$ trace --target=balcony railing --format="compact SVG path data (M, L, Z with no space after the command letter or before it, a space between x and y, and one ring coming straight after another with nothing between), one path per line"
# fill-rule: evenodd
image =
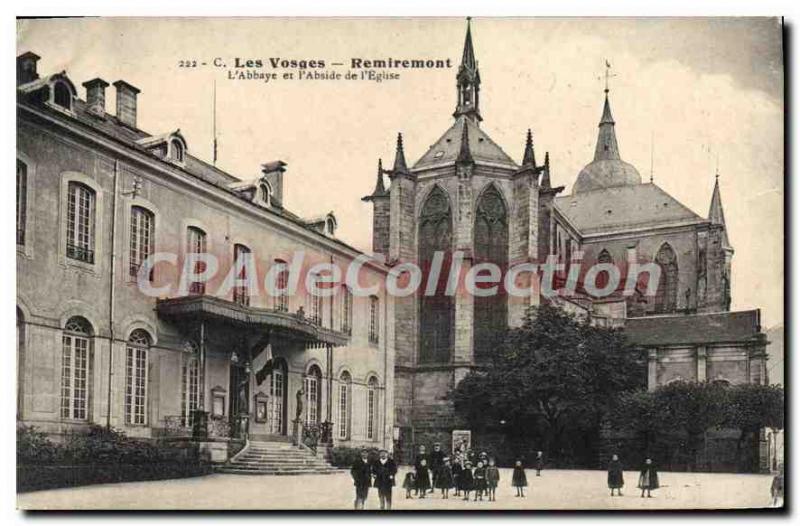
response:
M86 262L87 263L94 264L94 251L86 247L82 247L70 244L67 244L67 257L80 261Z

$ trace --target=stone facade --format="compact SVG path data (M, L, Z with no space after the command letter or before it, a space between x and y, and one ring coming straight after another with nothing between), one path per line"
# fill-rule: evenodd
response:
M304 290L305 274L313 264L331 264L343 270L362 254L334 236L335 219L320 227L289 212L282 201L284 163L267 163L256 178L241 180L189 155L185 140L177 132L155 137L135 128L137 89L123 81L117 82L118 115L104 112L105 93L93 93L91 104L81 100L65 73L41 78L36 71L36 56L29 53L20 58L34 63L18 83L18 210L17 235L18 421L57 435L85 430L89 424L109 425L136 437L153 438L192 434L189 423L193 409L210 413L210 433L222 442L236 438L287 439L296 410L296 392L305 385L303 418L309 423L332 423L334 445L391 447L394 421L394 311L381 286L374 297L354 295L348 307L343 285L316 307ZM205 251L218 259L219 271L199 294L181 295L178 270L186 257L190 227L205 232ZM135 210L145 210L150 220L149 251L176 255L175 263L155 266L152 284L170 284L172 288L151 298L136 284L136 255L143 245ZM278 259L291 263L300 251L305 255L297 291L281 305L260 286ZM258 287L249 287L244 296L221 286L233 263L236 245L246 246L254 256ZM363 286L383 283L387 270L380 262L367 258L358 278ZM251 367L270 344L272 373L261 379ZM75 184L86 190L88 207L73 202ZM86 334L69 333L70 319L85 324ZM75 208L86 211L86 230L74 235L82 216ZM108 84L96 78L86 90L103 90ZM66 100L51 97L60 90L68 93ZM132 344L133 335L147 336Z

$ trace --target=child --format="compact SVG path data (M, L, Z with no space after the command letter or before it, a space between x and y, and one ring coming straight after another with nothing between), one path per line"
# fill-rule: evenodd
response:
M659 484L657 470L655 466L650 458L646 458L645 463L640 472L638 487L642 490L641 497L645 498L645 490L647 493L647 498L652 498L651 491L652 490L659 488Z
M452 466L453 485L455 488L455 496L461 496L461 484L462 486L461 478L463 470L463 459L460 453L456 453L456 458Z
M453 488L453 475L449 457L444 457L442 465L438 468L438 473L435 478L435 484L437 488L441 489L441 494L443 499L449 499L449 491L452 486Z
M489 465L486 469L486 476L489 500L492 501L496 501L495 496L496 488L498 485L500 476L499 475L499 469L496 467L494 458L489 458Z
M419 462L416 475L416 487L420 499L425 498L427 491L431 488L430 473L427 464L427 460L423 458Z
M470 492L473 488L473 479L472 466L470 461L466 461L461 476L461 488L464 493L464 500L468 501Z
M486 469L482 461L478 461L477 465L473 473L473 486L475 490L475 494L474 501L476 501L480 498L481 502L483 499L483 495L487 488L486 475Z
M412 494L412 490L416 488L416 467L412 466L411 470L406 473L403 484L403 488L405 488L406 492L406 497L407 499L411 498Z
M622 496L621 489L624 485L623 469L617 454L613 454L608 466L607 483L611 491L611 496L614 497L614 490L616 489L619 496Z
M526 476L521 460L517 459L515 463L512 476L512 484L517 490L517 497L524 497L524 490L523 488L527 486L527 480Z
M536 475L537 477L541 475L541 471L543 470L544 466L543 452L541 451L537 451L536 464Z

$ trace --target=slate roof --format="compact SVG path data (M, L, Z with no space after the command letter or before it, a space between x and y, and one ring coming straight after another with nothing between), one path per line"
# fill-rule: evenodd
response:
M669 224L692 224L708 221L689 209L652 182L636 185L613 187L555 198L555 207L581 235L623 231Z
M477 124L465 116L459 116L451 126L412 167L413 171L442 164L451 164L455 162L459 154L463 127L465 122L467 127L469 140L469 151L477 164L482 162L502 165L515 170L519 167Z
M87 102L77 97L73 98L72 110L68 114L40 103L33 98L28 97L47 85L56 76L69 80L63 72L53 75L47 76L17 87L20 102L34 106L40 110L56 116L78 122L96 132L134 149L151 156L156 159L161 159L153 154L145 146L160 139L160 136L154 136L140 129L123 124L116 116L106 113L101 117L91 112ZM236 196L245 201L251 201L247 196L231 187L244 182L239 178L220 169L190 154L187 149L183 166L179 169L198 179ZM270 211L313 231L319 232L297 215L284 208L276 198ZM336 241L341 245L357 250L342 241ZM267 163L272 169L271 163Z
M759 309L746 311L703 314L654 316L627 319L625 323L625 332L628 338L633 344L645 347L673 345L698 345L729 342L747 342L761 338L760 315Z

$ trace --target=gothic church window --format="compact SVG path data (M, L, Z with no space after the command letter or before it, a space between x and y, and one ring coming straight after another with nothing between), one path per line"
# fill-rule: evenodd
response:
M661 268L658 287L656 292L655 301L655 313L671 313L676 311L677 305L678 279L678 267L676 254L672 248L668 243L664 243L659 250L656 256L655 261Z
M424 295L424 290L428 287L427 283L420 287L419 348L419 363L449 363L454 340L454 326L455 310L453 297L445 294L447 282L446 272L442 272L433 295ZM452 249L452 211L448 197L438 185L431 192L424 203L419 220L419 261L423 276L430 277L433 259L437 252L443 253L443 269L449 268Z
M508 219L506 206L497 188L493 184L480 197L476 210L474 237L474 264L489 263L499 266L503 276L508 264ZM507 328L507 296L501 284L497 288L497 293L486 297L478 296L474 297L474 353L477 361L487 360L491 351L498 343ZM493 286L498 284L487 284L484 286Z

